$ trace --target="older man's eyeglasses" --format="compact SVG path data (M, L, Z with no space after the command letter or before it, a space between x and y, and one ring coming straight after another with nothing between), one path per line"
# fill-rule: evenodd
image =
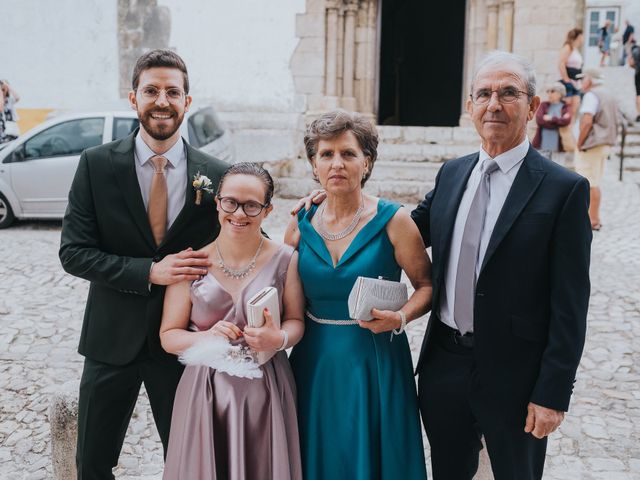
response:
M156 101L159 97L161 92L164 92L166 100L170 103L177 103L181 101L185 94L181 89L177 88L159 89L155 87L151 86L146 86L139 89L139 91L141 96L145 101L150 102Z
M504 87L496 90L484 89L479 89L470 95L473 103L476 105L484 105L489 103L494 92L497 93L498 101L503 104L508 104L516 102L523 94L529 96L528 92L521 91L514 87Z
M226 197L218 196L221 209L227 213L235 213L240 206L246 215L250 217L255 217L259 215L268 205L264 205L258 202L250 200L246 202L239 202L232 197Z

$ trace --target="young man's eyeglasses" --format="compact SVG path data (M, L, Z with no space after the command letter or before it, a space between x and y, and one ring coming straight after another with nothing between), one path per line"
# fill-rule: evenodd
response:
M152 102L157 100L161 92L164 92L166 100L170 103L176 103L180 102L183 98L185 94L181 89L177 88L159 89L155 87L151 86L146 86L139 89L140 94L143 99L148 102Z
M246 215L250 217L255 217L259 215L262 211L262 210L268 206L252 200L245 202L239 202L232 197L224 197L218 196L222 210L228 213L234 213L241 206Z
M498 94L498 101L503 104L515 103L523 94L529 96L528 92L521 91L513 87L504 87L496 90L484 89L478 90L471 95L472 102L476 105L484 105L489 103L494 92Z

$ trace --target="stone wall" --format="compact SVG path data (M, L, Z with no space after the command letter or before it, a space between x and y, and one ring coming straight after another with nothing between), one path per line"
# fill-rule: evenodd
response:
M543 91L545 85L560 78L557 67L559 51L563 44L567 33L570 29L583 26L584 20L584 0L516 0L516 6L514 20L514 44L513 51L530 59L534 62L538 76L539 93Z
M510 51L521 55L533 61L538 75L539 92L549 81L556 80L559 76L557 65L559 51L564 41L567 31L584 23L584 0L468 0L467 45L465 64L465 91L468 91L475 67L485 54L494 49Z

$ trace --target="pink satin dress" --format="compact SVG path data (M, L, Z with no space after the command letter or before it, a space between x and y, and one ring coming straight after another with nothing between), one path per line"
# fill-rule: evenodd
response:
M204 366L187 366L178 385L173 411L169 442L163 480L302 480L302 475L296 407L296 391L293 375L285 352L279 352L261 367L263 377L252 379L238 377ZM245 304L253 295L266 286L275 286L278 290L282 306L282 294L287 270L294 250L283 244L268 262L234 298L209 274L192 284L191 291L192 308L191 326L198 330L206 330L219 320L231 321L243 330L246 325Z

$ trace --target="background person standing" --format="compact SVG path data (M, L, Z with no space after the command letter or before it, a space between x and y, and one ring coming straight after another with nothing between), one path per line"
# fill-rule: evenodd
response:
M625 29L622 36L623 51L622 56L622 60L621 65L625 65L627 56L631 47L631 42L634 38L634 33L635 29L628 20L625 20Z
M588 179L590 186L590 198L589 215L592 229L597 231L601 229L600 214L601 191L600 185L604 172L605 162L609 155L612 147L616 143L618 122L618 108L616 102L603 85L604 79L602 72L598 69L587 69L583 75L583 89L585 93L580 111L579 131L575 161L575 171Z
M569 125L572 119L569 106L563 100L566 91L564 85L558 81L546 88L547 100L542 102L536 113L536 121L538 128L531 144L537 149L549 153L550 157L556 160L563 159L559 163L564 164L564 154L560 155L552 155L557 152L565 152L565 150L560 132L560 128Z

